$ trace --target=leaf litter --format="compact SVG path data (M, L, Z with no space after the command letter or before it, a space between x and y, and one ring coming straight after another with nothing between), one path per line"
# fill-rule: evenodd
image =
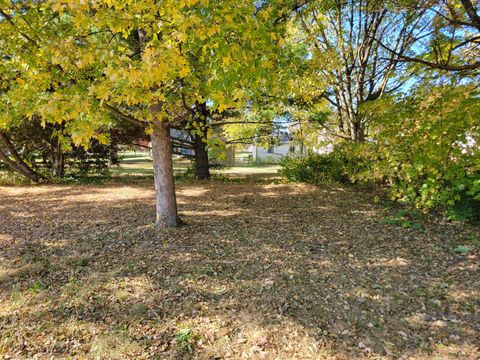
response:
M0 357L15 359L33 358L118 359L349 359L356 358L397 359L478 359L480 341L479 246L470 239L478 239L479 229L465 224L428 221L419 228L398 227L384 221L393 214L375 201L373 196L351 188L259 183L233 184L206 182L180 185L177 190L180 214L186 225L176 229L160 230L154 229L154 198L152 184L15 187L0 188Z

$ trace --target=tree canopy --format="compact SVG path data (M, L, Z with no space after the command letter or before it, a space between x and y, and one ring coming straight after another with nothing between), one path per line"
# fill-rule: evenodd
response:
M367 144L378 153L377 163L397 161L409 180L406 163L411 162L414 169L428 169L430 175L422 176L418 186L427 186L432 173L446 181L452 164L462 155L452 150L460 140L473 142L473 151L479 150L475 114L479 56L479 3L471 0L416 1L338 0L211 1L207 0L117 1L11 1L1 0L0 5L0 126L2 133L0 155L7 165L35 181L41 178L32 165L34 161L21 156L9 132L31 121L52 129L49 135L59 163L63 153L75 147L90 148L93 138L100 146L111 143L111 132L118 121L134 125L152 139L157 199L157 223L163 227L177 224L171 155L173 146L185 146L195 150L198 178L208 177L208 148L247 140L262 143L261 135L269 141L277 123L291 122L291 131L303 145L328 135L332 142ZM450 168L443 172L436 167L428 168L420 159L409 157L404 142L409 128L412 144L420 144L421 135L427 138L423 151L430 151L432 164L439 155ZM438 122L449 126L437 128L447 134L445 148L439 149L434 132ZM192 139L171 139L171 128L189 133ZM441 112L436 102L444 103L444 99L453 99ZM428 95L428 91L439 91L440 100ZM414 86L414 82L423 82L426 86ZM61 168L53 172L62 175Z

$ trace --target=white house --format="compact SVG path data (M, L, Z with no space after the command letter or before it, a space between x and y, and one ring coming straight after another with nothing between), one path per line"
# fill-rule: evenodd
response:
M309 152L321 154L327 154L333 151L333 141L323 134L318 135L316 146L303 146L296 141L294 141L292 136L289 133L284 132L279 136L278 134L272 135L280 139L280 144L267 148L253 144L248 150L252 152L254 161L261 161L275 163L280 162L283 157L293 154L298 155L305 155Z
M254 144L250 146L249 151L251 151L253 156L253 161L261 161L275 163L280 162L282 158L290 154L301 154L302 151L302 146L297 143L293 141L291 134L285 131L279 131L271 135L279 140L279 144L267 148ZM305 148L303 150L305 153Z

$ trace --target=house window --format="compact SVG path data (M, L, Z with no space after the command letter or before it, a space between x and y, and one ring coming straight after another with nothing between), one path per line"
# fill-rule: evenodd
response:
M272 147L269 147L267 151L269 154L273 154L274 152L274 146L270 146Z
M290 146L289 151L290 153L294 153L295 151L295 146Z

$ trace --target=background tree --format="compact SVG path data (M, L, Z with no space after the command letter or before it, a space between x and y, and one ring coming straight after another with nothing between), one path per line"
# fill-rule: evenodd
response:
M478 74L480 67L480 2L468 0L443 0L439 1L421 0L414 1L399 1L395 4L401 9L424 13L422 29L417 38L416 46L412 48L410 53L401 53L387 44L381 39L377 39L382 47L390 51L394 56L398 56L397 61L415 63L434 69L450 72L465 72Z
M307 48L308 53L305 59L308 69L304 72L303 81L306 89L314 88L309 93L301 90L296 93L304 102L312 104L326 100L334 110L336 129L329 129L341 138L360 143L365 139L368 120L359 110L363 103L376 100L383 95L396 91L405 82L406 68L398 59L412 47L416 40L415 36L421 23L425 10L399 10L389 2L374 0L336 0L334 1L312 1L297 10L298 16L294 24L298 29L292 38L295 41L302 41ZM386 45L395 51L385 50Z
M24 161L13 144L8 136L4 131L0 130L0 159L7 165L10 170L18 173L26 177L31 180L36 182L41 179L41 175L36 172L31 166L31 165Z
M15 125L10 126L8 130L4 132L19 151L19 156L35 170L46 178L52 177L61 178L65 176L84 176L88 174L108 174L111 165L118 165L120 146L128 147L137 146L140 141L149 141L143 128L124 122L113 121L107 133L109 140L108 144L101 144L94 138L90 143L88 149L74 144L69 137L65 137L61 130L61 125L47 123L43 126L37 118L29 121L22 121Z

